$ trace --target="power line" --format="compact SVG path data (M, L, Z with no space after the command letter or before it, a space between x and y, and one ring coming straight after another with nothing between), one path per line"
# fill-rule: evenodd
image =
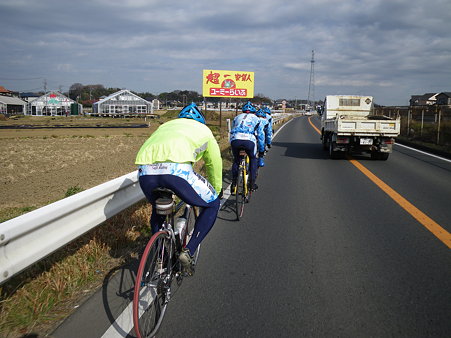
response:
M34 80L38 80L42 79L42 77L30 78L6 78L0 77L0 80L15 81L23 81Z
M42 87L39 87L37 88L22 90L19 92L30 92L42 90Z

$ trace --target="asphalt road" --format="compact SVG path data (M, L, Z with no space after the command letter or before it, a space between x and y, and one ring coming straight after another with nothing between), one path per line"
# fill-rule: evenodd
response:
M445 239L451 231L451 163L398 145L387 161L371 161L368 156L355 156L353 160L331 160L322 149L318 134L305 116L288 123L276 137L258 179L259 188L245 209L242 221L236 222L233 207L226 201L214 227L203 243L200 259L194 278L185 279L182 286L172 299L158 337L447 337L451 337L451 251ZM122 318L111 327L118 314L122 313L130 298L134 267L127 267L106 277L104 288L86 303L54 332L54 337L103 337L126 336L128 332ZM393 190L385 190L373 182L356 166L357 161ZM310 121L319 128L319 122L314 116Z

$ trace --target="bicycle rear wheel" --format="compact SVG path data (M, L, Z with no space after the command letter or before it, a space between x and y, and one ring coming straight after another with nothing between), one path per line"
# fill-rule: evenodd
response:
M246 200L245 183L243 175L243 171L244 170L240 169L238 175L236 185L236 195L235 193L236 201L236 210L237 220L241 220L239 219L243 216L244 210L244 205Z
M160 231L152 236L145 249L140 262L135 283L133 302L133 314L134 328L138 338L153 337L157 332L163 319L170 297L170 289L173 276L172 271L172 262L174 259L174 247L167 231Z

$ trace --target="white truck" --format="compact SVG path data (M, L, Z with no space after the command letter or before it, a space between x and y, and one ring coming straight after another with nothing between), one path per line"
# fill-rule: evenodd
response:
M325 99L324 106L321 117L321 138L324 149L329 151L330 158L342 158L347 152L366 153L371 154L371 158L377 160L387 160L392 150L395 139L400 134L400 117L394 118L378 115L373 115L373 97L369 96L339 95L328 95Z

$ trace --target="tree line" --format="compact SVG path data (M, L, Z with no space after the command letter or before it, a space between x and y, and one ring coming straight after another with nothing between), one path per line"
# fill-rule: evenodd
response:
M70 86L67 96L86 107L90 107L95 102L122 89L120 88L105 88L102 84L88 85L84 85L80 83L75 83ZM153 99L157 99L165 106L176 106L185 105L191 102L201 103L204 99L202 95L195 91L189 90L175 90L171 92L163 92L157 95L155 95L149 92L137 92L130 90L133 93L148 101L152 101ZM254 103L271 105L273 101L262 94L258 94L249 101ZM216 103L221 102L232 102L232 104L237 101L236 99L224 98L216 98L210 97L207 101ZM241 99L237 100L241 103L247 100Z

